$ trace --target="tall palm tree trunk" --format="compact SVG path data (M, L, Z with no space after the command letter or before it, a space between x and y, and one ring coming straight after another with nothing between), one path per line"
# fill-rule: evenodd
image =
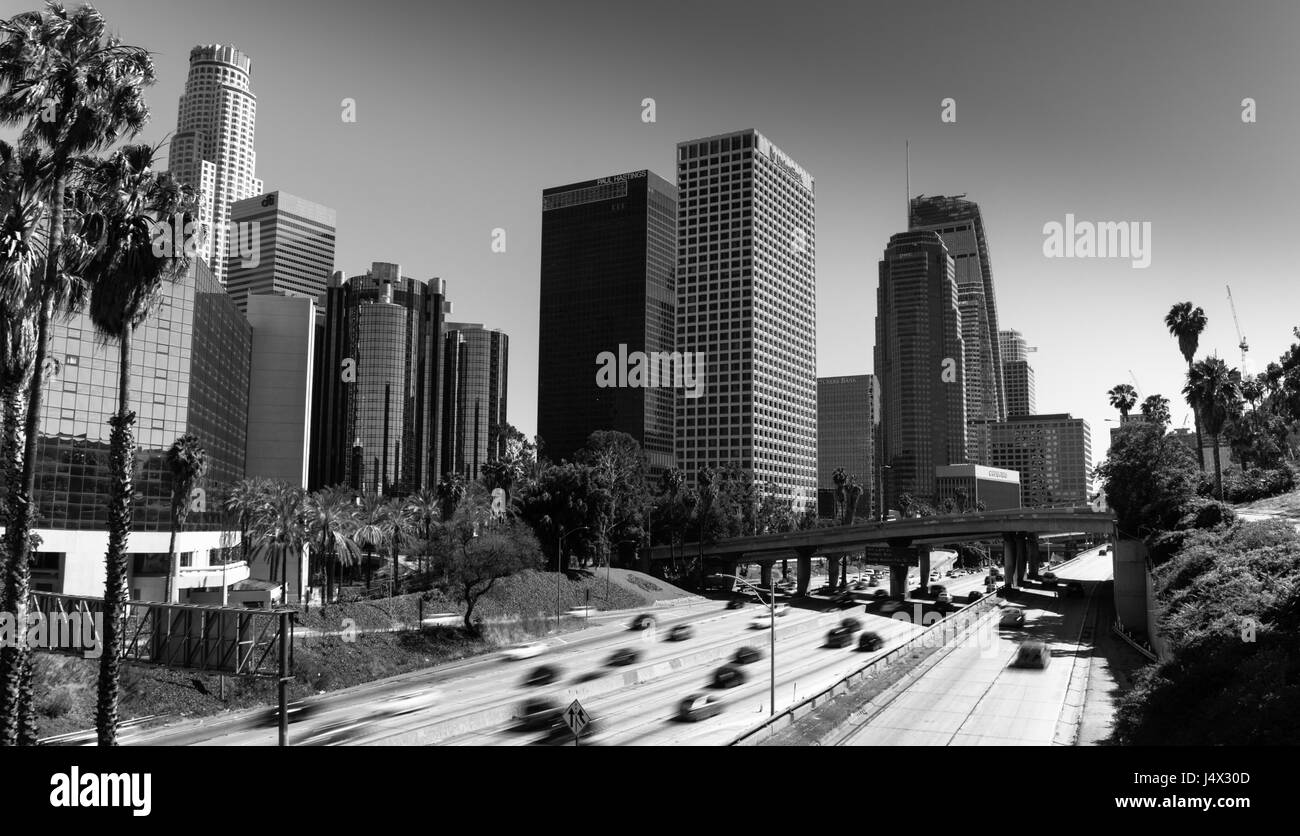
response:
M135 413L130 411L131 359L132 329L127 325L120 339L119 395L118 414L110 418L110 471L113 475L108 502L108 550L106 556L106 573L104 643L99 674L96 724L99 746L115 746L117 742L120 661L123 649L128 579L127 542L130 530L134 450L133 428Z
M1202 471L1206 470L1203 452L1203 443L1202 426L1199 414L1199 410L1193 408L1193 413L1196 436L1197 449L1196 454L1198 468ZM1193 367L1193 360L1189 357L1188 362L1189 376ZM1216 456L1217 454L1217 444L1216 446Z
M178 597L178 590L179 558L176 548L177 532L179 525L178 515L173 510L171 521L171 529L169 543L169 571L166 588L166 599L168 603L175 603L174 596Z
M1214 445L1213 454L1215 470L1215 474L1216 496L1219 501L1223 501L1223 493L1222 476L1219 443L1219 434L1217 433L1212 436Z

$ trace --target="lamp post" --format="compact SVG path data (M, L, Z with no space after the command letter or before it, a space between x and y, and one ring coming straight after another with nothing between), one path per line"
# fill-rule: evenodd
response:
M565 532L561 527L561 532L557 540L557 585L556 608L556 632L559 633L560 607L561 586L562 570L562 552L564 539L568 536L579 531L587 530L588 526L582 526Z
M770 716L775 716L775 591L774 586L769 590L770 634L770 671L771 675L770 688ZM721 574L718 576L731 578L743 584L758 595L760 602L762 601L762 592L761 588L736 575Z

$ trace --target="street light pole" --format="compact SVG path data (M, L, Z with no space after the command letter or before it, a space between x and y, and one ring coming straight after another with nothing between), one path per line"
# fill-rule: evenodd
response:
M770 716L775 716L775 686L776 680L775 657L775 591L773 582L769 591L770 643ZM731 578L743 584L758 595L760 602L762 601L762 589L736 575L721 574L718 576Z

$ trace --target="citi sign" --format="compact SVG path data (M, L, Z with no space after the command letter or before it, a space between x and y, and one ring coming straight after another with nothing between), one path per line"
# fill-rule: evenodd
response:
M685 389L685 398L699 398L703 395L705 356L704 352L650 352L638 351L628 352L626 344L619 344L617 353L609 351L602 352L596 356L596 385L601 388L652 388L667 387Z

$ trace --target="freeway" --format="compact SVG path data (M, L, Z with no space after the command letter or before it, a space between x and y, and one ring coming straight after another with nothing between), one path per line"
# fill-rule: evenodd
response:
M1055 739L1071 676L1073 658L1087 660L1092 648L1077 642L1090 598L1058 598L1048 591L1026 589L1012 595L1025 609L1025 622L1022 628L1001 628L992 620L955 646L953 650L872 718L842 739L841 745L865 746L950 745L1051 745ZM1055 570L1061 580L1081 579L1090 593L1096 582L1108 578L1111 557L1093 550ZM1051 649L1052 661L1044 670L1009 668L1022 641L1041 639Z

